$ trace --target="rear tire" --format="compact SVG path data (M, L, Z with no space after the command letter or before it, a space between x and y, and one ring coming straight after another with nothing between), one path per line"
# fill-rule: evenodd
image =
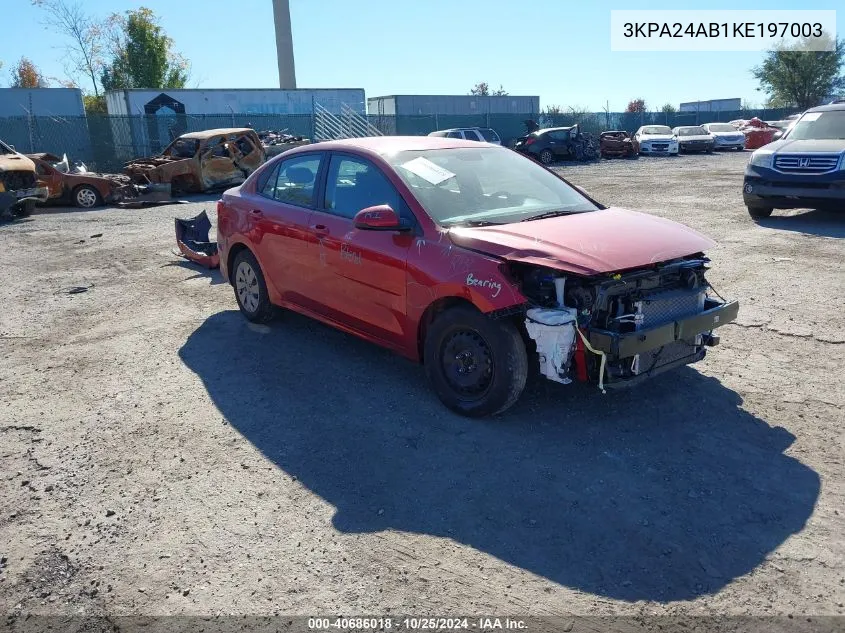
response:
M242 250L236 257L233 266L232 283L238 305L243 315L250 321L256 323L266 323L273 318L275 310L269 299L269 295L262 271L254 255L248 250Z
M514 324L505 320L493 320L471 307L459 306L448 310L439 315L429 328L424 343L424 363L426 372L434 391L447 407L459 414L470 417L481 417L503 412L515 403L524 389L528 372L527 351L523 340Z
M747 209L749 214L752 219L757 220L766 218L770 217L774 209L770 207L755 206L747 205Z
M554 162L554 155L552 151L548 149L545 149L540 152L539 157L540 162L545 165L548 165Z

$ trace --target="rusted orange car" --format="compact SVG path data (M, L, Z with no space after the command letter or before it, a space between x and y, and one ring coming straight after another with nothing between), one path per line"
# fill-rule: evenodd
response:
M66 159L50 153L37 153L25 155L34 162L38 180L48 189L47 203L70 204L80 208L91 208L105 204L127 202L158 202L170 200L169 186L149 186L143 187L132 184L128 176L117 174L104 174L86 171L78 172L72 171Z
M266 153L255 131L248 128L221 128L183 134L168 145L159 156L136 159L125 164L124 173L137 184L156 183L170 183L174 192L200 192L234 186L241 183L266 160Z

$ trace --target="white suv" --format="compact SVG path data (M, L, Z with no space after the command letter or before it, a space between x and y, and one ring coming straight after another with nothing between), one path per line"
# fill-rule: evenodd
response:
M485 128L475 127L473 128L456 128L432 132L427 135L429 136L453 138L492 143L501 146L501 140L498 134L492 128Z

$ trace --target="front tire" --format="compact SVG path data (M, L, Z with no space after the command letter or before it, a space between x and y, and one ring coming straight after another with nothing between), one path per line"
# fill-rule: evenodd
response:
M523 340L514 324L505 320L493 320L473 308L460 306L448 310L439 315L428 329L424 345L424 361L426 373L435 392L446 406L457 413L470 417L480 417L503 412L515 403L525 388L528 370L527 352Z
M548 165L554 162L554 155L552 151L548 149L545 149L540 152L539 157L540 162L545 165Z
M773 212L773 208L769 207L765 207L757 206L747 205L747 209L749 214L752 219L757 220L764 219L770 217Z
M86 209L95 207L101 203L100 196L97 190L91 186L87 185L81 185L74 190L73 199L75 206Z
M256 323L264 323L271 320L274 315L274 308L270 302L266 284L262 271L254 255L248 250L242 250L236 257L233 266L232 284L234 288L236 300L243 315L250 321Z

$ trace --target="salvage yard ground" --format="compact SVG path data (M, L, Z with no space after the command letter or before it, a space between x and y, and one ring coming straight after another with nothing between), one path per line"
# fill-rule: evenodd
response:
M845 598L845 312L842 308L845 217L816 212L782 212L756 226L741 205L741 175L748 153L609 161L560 169L602 202L639 209L685 223L718 239L710 280L722 295L741 300L740 320L719 330L723 342L699 365L662 376L634 390L602 394L594 387L538 383L502 418L478 422L451 415L427 387L422 369L383 350L298 316L288 315L268 326L250 325L239 315L231 289L221 279L174 256L173 218L214 210L214 196L148 209L47 210L0 230L0 512L0 613L217 614L633 614L638 613L843 614Z

